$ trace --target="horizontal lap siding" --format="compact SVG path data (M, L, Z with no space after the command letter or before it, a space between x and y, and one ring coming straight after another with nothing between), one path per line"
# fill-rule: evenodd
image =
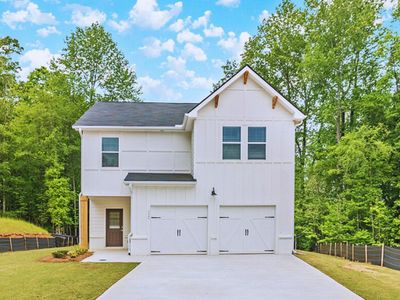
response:
M100 249L105 248L105 240L106 234L105 227L106 209L119 208L123 208L123 247L127 248L127 242L126 244L127 236L130 231L130 197L90 197L89 220L89 247L92 249Z

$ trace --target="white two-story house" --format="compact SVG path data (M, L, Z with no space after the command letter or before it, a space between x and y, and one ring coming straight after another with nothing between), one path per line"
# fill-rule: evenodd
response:
M247 65L200 103L156 103L100 102L93 105L73 126L81 134L82 174L80 205L80 241L82 246L92 249L117 248L127 248L128 253L136 255L159 254L206 254L215 255L228 253L292 253L294 241L294 188L295 128L306 116L281 95Z

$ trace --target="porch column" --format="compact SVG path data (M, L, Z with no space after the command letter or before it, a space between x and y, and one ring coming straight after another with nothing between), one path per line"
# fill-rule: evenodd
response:
M87 196L80 195L79 212L79 217L80 223L79 221L80 229L80 247L88 249L89 245L89 239L88 212L89 200Z

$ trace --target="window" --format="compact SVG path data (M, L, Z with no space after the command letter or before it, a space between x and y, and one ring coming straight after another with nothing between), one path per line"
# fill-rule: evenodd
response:
M258 160L256 159L265 160L266 158L266 127L248 127L248 159L251 160Z
M119 138L104 137L103 139L102 137L102 167L118 167L119 165Z
M223 127L223 159L240 159L241 157L241 128L239 127Z

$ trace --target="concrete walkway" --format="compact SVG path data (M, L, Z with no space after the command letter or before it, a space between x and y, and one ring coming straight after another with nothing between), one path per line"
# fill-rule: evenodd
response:
M148 300L171 299L175 300L186 299L194 300L213 299L224 300L247 299L251 300L264 299L316 299L320 300L337 299L362 299L316 269L310 266L292 255L232 255L210 256L157 256L131 257L121 252L99 252L85 261L98 261L103 258L109 261L142 261L140 265L116 283L102 295L98 299L119 299Z

